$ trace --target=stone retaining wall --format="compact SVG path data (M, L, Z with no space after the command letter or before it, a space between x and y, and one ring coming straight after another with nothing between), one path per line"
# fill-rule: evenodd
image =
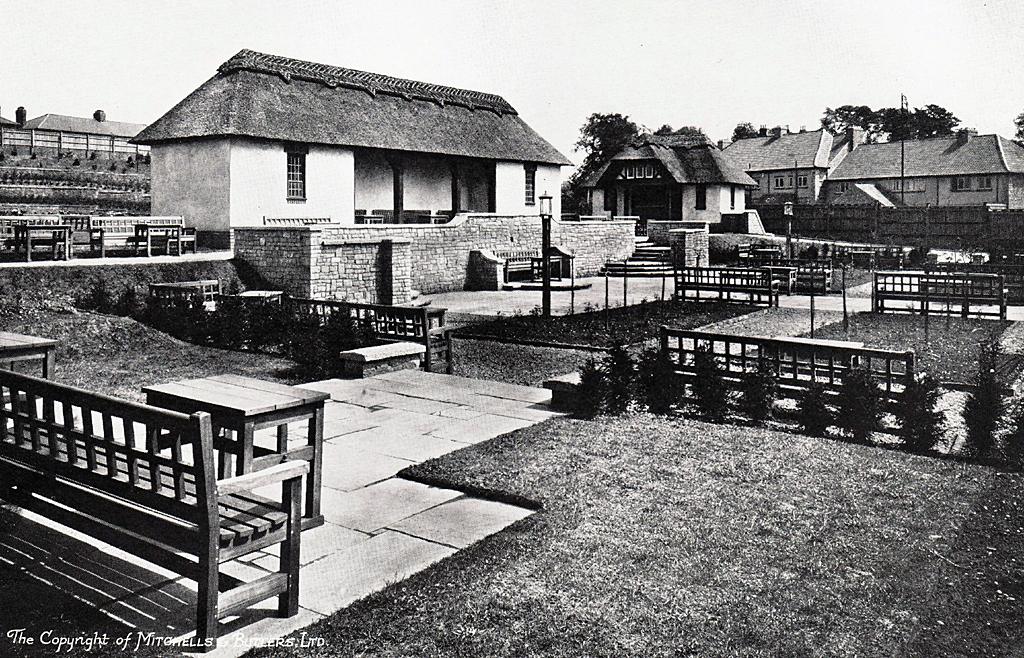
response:
M234 229L235 256L252 266L266 281L290 294L376 303L402 303L410 300L413 290L430 293L467 289L475 284L470 252L541 248L541 223L538 217L483 215L460 215L445 225L397 225L286 227L241 227ZM564 222L552 220L552 244L575 252L576 276L595 275L607 260L623 260L634 252L634 223L629 221Z

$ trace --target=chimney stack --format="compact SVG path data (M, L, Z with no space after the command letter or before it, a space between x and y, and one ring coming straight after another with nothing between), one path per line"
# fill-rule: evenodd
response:
M957 131L957 143L962 145L970 142L972 138L977 136L977 130L972 128L962 128Z
M717 143L719 150L724 150L725 146L725 141L721 139L720 138Z
M801 127L800 125L799 132L802 133L806 133L806 127L807 126L803 125Z
M104 122L106 118L105 110L98 109L93 113L93 117L95 121L100 122Z
M23 127L27 121L27 114L25 108L22 106L20 106L16 109L15 120L19 128Z
M761 125L759 129L759 133L758 133L760 137L766 137L768 133L767 128L765 125Z
M772 138L776 139L780 138L784 134L782 126L776 126L771 130L771 134ZM787 134L789 129L786 129Z
M856 129L852 126L847 126L845 129L845 137L847 141L847 145L848 151L852 151L856 148L857 144L856 136Z

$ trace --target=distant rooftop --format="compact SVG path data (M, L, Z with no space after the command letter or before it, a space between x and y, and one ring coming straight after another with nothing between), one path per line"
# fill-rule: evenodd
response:
M995 134L984 135L960 134L919 140L908 140L903 143L904 176L926 176L1013 173L1024 173L1024 149L1012 141ZM849 154L830 176L829 180L858 180L876 178L892 178L901 176L901 142L891 142L861 145Z
M48 113L27 121L22 129L30 129L69 132L129 138L134 137L146 127L144 124L138 124L105 120L100 122L93 117L78 117Z

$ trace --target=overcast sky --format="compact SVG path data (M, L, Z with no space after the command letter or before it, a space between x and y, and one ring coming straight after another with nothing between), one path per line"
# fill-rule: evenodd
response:
M102 107L111 120L151 123L214 73L218 65L242 48L500 94L542 135L577 163L581 157L572 151L581 124L592 112L621 112L653 130L662 124L701 126L714 139L727 138L737 122L816 128L825 105L898 106L902 91L913 106L936 103L949 109L971 128L1013 136L1013 118L1024 110L1024 4L1019 0L807 1L803 0L637 1L478 0L469 2L189 1L0 1L0 111L12 120L16 106L25 105L30 118L47 112L87 116Z

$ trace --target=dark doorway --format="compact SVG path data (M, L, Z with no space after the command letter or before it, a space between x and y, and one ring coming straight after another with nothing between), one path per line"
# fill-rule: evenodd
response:
M637 185L629 188L629 206L627 214L639 216L643 219L654 220L669 220L679 216L673 214L673 205L678 209L679 200L673 204L673 193L670 187L662 185Z

